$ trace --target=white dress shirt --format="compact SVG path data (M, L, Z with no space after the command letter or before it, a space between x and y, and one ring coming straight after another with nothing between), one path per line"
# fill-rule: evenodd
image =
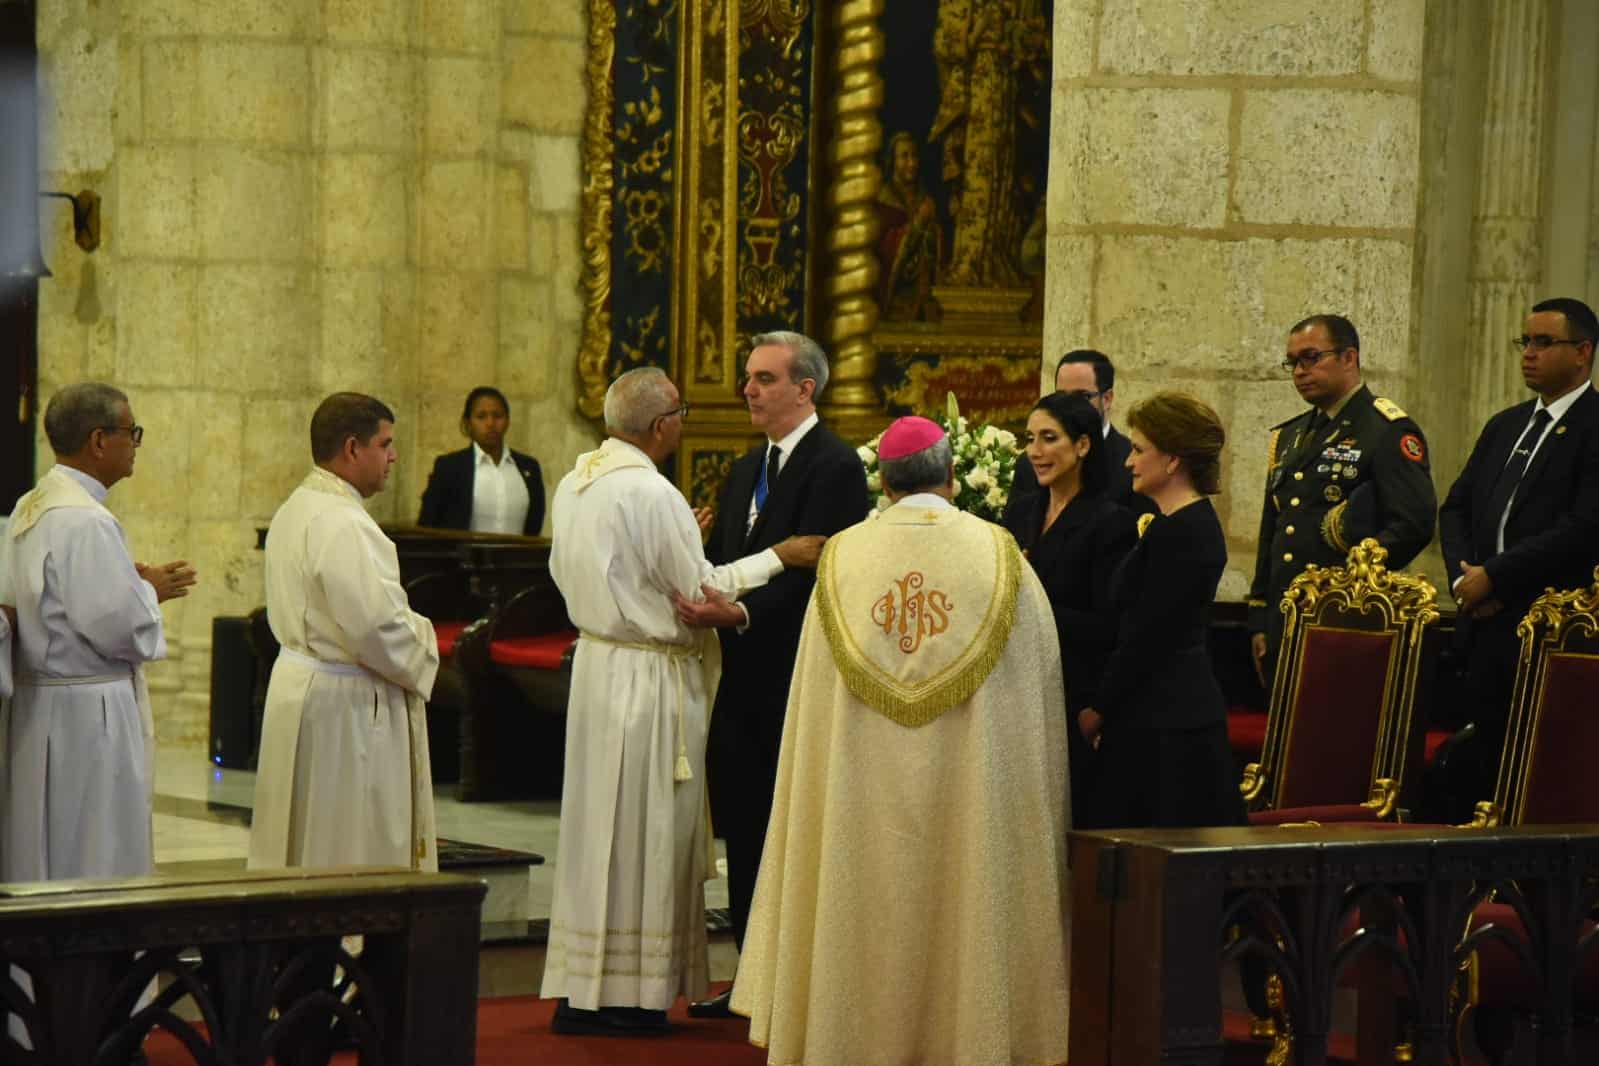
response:
M497 464L475 441L472 446L474 461L474 478L470 530L480 532L522 534L530 505L530 494L520 470L515 463L508 446L502 447L502 457Z
M1527 422L1516 435L1518 441L1530 425L1538 410L1548 410L1550 420L1537 440L1533 442L1527 461L1526 469L1529 469L1543 441L1548 438L1555 427L1585 391L1593 387L1589 383L1572 390L1552 403L1547 404L1540 398ZM1513 493L1503 512L1499 517L1496 534L1496 552L1501 553L1505 550L1504 533L1509 512L1514 504L1515 496Z
M794 450L805 436L820 421L814 410L811 414L780 440L774 441L769 440L762 458L762 467L763 471L769 460L770 448L775 446L781 449L778 462L779 476L791 457ZM752 491L746 525L746 532L753 527L759 510ZM769 492L776 486L768 485ZM758 471L757 481L761 476Z

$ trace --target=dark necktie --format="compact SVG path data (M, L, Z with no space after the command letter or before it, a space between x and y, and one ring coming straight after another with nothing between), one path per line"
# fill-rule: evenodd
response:
M1527 468L1532 453L1551 420L1548 410L1541 408L1534 413L1530 424L1520 439L1495 483L1490 500L1488 514L1497 522L1505 513Z
M774 445L768 449L768 458L755 487L754 498L757 511L762 509L778 477L781 449Z

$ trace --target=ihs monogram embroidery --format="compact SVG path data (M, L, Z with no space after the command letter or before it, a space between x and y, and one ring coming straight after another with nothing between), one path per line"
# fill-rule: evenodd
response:
M930 638L948 630L949 614L953 607L946 594L938 590L921 591L926 579L922 573L913 571L896 580L895 585L874 603L871 618L888 634L893 635L897 626L899 650L907 654L915 652L925 638Z

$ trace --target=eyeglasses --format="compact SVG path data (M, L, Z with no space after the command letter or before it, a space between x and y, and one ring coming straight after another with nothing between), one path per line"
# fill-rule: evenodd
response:
M1066 395L1076 398L1081 398L1091 402L1103 396L1104 390L1076 389L1072 390L1066 390Z
M656 420L666 419L676 415L686 420L690 411L690 406L686 401L678 407L669 410L657 416Z
M1289 353L1282 361L1280 365L1286 371L1292 371L1296 369L1310 370L1323 358L1327 356L1341 353L1344 349L1330 349L1324 350L1306 349L1296 353Z
M137 424L128 426L103 426L98 428L107 433L127 432L133 444L137 446L141 444L145 429Z
M1553 346L1560 345L1570 345L1577 346L1585 342L1581 340L1576 340L1557 338L1541 334L1529 336L1524 335L1510 339L1513 350L1519 353L1529 348L1536 352L1542 352Z

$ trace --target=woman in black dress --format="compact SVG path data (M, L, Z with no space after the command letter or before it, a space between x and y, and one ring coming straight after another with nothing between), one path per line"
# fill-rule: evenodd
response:
M1028 458L1040 487L1008 512L1009 527L1028 557L1046 591L1054 613L1062 655L1068 722L1075 723L1078 711L1093 705L1100 675L1114 644L1116 617L1109 598L1109 582L1115 567L1136 541L1134 516L1104 494L1109 478L1101 415L1085 398L1058 391L1041 399L1029 415L1026 434ZM1072 825L1087 828L1103 825L1097 802L1097 756L1076 728L1068 729Z
M1214 411L1199 399L1166 391L1137 404L1127 416L1133 445L1126 464L1133 471L1133 488L1156 502L1158 513L1140 520L1141 538L1111 579L1110 596L1119 614L1116 646L1103 672L1094 705L1078 713L1081 734L1099 749L1103 777L1099 796L1107 827L1171 827L1245 824L1245 814L1226 734L1225 704L1211 667L1207 641L1210 608L1227 559L1224 534L1208 496L1219 491L1219 454L1226 435Z

